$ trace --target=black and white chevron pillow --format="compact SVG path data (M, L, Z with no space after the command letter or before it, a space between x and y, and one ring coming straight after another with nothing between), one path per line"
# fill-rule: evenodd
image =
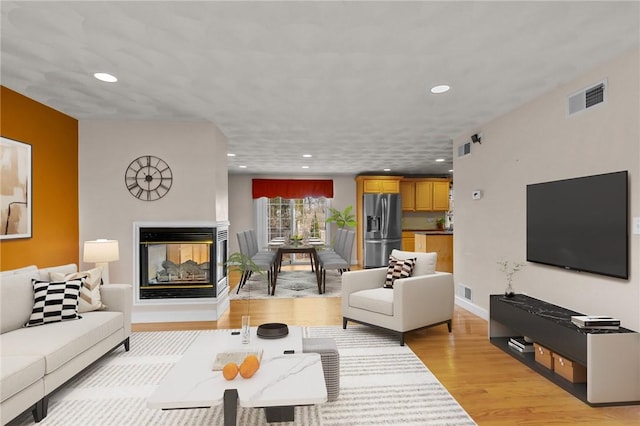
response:
M390 254L389 261L384 288L393 288L394 280L402 278L407 278L411 276L414 267L417 259L415 258L403 259L399 259L391 255Z
M48 323L70 320L81 318L77 312L79 295L82 284L81 280L77 280L54 282L39 281L34 279L32 282L34 290L34 303L31 315L29 321L24 325L28 327L42 325Z

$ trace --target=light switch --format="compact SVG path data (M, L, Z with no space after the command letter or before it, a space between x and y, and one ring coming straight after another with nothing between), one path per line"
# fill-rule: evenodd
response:
M640 235L640 217L634 217L633 220L633 234L638 235Z

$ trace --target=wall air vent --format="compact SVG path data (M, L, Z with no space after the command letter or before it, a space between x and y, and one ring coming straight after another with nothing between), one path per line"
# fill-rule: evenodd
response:
M467 142L458 146L458 157L462 157L470 154L471 148L471 142Z
M606 101L606 95L607 81L604 80L598 83L571 95L569 95L567 99L568 115L572 115L579 112L603 103Z

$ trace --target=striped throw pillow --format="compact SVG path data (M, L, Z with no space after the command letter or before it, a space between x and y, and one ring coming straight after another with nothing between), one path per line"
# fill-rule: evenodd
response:
M393 288L394 281L397 279L410 277L416 262L416 258L400 259L393 256L389 256L389 261L384 288Z
M31 316L25 327L37 326L50 323L81 318L77 312L79 295L82 284L81 280L76 280L56 282L51 282L41 281L33 279L32 282L34 290L34 303Z
M56 273L50 273L50 277L51 281L67 281L80 279L82 282L82 286L80 291L79 300L78 312L81 313L97 310L106 309L106 307L101 300L100 286L102 285L102 268L95 268L90 270L78 272L70 274Z

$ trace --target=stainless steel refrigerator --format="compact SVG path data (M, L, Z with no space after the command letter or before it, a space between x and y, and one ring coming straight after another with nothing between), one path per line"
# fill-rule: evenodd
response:
M393 249L401 249L402 245L402 226L401 221L402 217L401 200L400 194L364 194L363 206L364 254L364 268L387 266L389 255Z

